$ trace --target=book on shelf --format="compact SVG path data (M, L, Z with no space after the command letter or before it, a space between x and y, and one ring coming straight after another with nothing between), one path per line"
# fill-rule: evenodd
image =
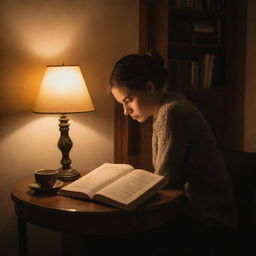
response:
M209 88L212 87L213 74L214 64L215 56L214 54L206 53L202 56L201 69L201 87L205 88Z
M170 76L169 80L170 80L173 87L177 89L182 88L197 88L198 86L198 62L196 61L191 60L187 59L170 59L169 64L169 68L168 66Z
M141 205L155 194L166 185L167 185L168 181L165 177L145 170L137 169L128 164L122 164L104 163L92 171L73 182L61 188L58 193L62 195L71 197L98 201L113 206L130 211Z
M210 54L210 58L209 62L208 73L207 85L206 88L208 88L212 87L213 75L214 64L215 56L214 54Z
M199 20L181 19L172 20L174 21L170 23L170 38L172 42L185 42L193 44L219 44L221 41L221 22L219 19L211 20Z
M209 67L210 58L210 54L209 53L205 53L203 57L202 66L202 74L201 72L202 86L203 88L207 88L208 84Z
M169 60L169 64L168 68L169 72L169 80L172 86L177 89L188 88L208 88L212 87L213 75L215 56L214 54L206 53L193 60L187 59L179 59L173 58Z
M221 21L219 20L212 21L206 20L202 20L198 21L194 21L193 27L192 38L192 43L199 44L216 44L221 42Z
M198 88L199 82L198 78L199 76L199 62L197 61L192 61L191 70L191 87L194 88Z
M207 20L202 20L204 21L195 21L194 24L194 32L201 33L215 33L216 31L216 27L214 23Z

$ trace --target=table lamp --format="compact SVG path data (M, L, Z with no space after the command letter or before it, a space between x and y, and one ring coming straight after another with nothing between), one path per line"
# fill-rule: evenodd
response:
M85 82L79 66L75 65L64 65L47 66L38 94L33 110L34 113L47 114L60 114L59 125L60 137L57 145L62 154L62 158L60 162L62 166L59 170L58 179L65 181L75 180L80 176L79 172L71 167L71 160L69 156L69 153L73 145L68 133L69 129L69 125L67 115L68 114L80 113L94 111L95 109Z

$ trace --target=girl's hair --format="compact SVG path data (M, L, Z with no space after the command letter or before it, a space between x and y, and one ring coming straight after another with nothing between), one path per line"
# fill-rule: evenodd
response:
M148 81L152 81L155 85L157 90L162 89L168 78L168 72L166 68L165 70L164 64L164 60L158 53L154 51L150 51L149 53L145 54L133 54L122 57L120 60L116 62L112 71L109 82L109 91L116 86L124 86L130 89L134 89L142 92L145 88L145 83Z

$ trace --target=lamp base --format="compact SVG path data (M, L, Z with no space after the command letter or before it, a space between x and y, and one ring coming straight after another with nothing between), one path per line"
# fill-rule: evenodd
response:
M59 180L66 181L72 181L78 179L80 177L80 173L75 169L72 168L68 169L59 168L58 171L59 171L58 178Z

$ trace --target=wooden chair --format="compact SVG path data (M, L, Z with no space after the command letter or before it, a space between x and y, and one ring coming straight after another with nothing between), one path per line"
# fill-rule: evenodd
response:
M239 255L246 255L245 253L247 252L251 254L250 250L256 250L254 245L256 236L256 171L256 153L247 152L239 151L223 151L223 154L226 165L231 175L233 181L235 197L237 203L238 211L238 230L237 235L238 241L238 245L240 253Z

